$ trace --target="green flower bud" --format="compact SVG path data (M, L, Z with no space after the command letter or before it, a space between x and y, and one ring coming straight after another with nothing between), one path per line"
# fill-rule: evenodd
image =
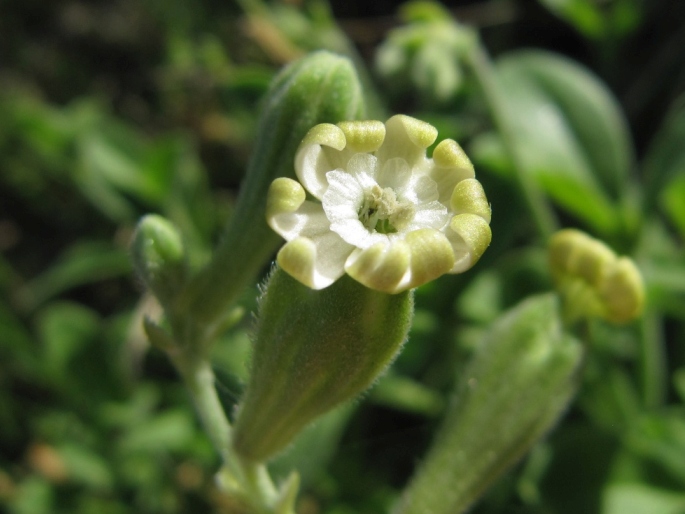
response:
M390 31L385 41L377 50L375 65L379 75L387 81L388 87L405 91L418 90L423 101L445 103L454 97L461 88L463 81L462 60L474 43L474 35L473 31L458 24L453 20L448 10L436 2L410 2L404 6L403 17L408 24Z
M543 295L527 300L512 310L494 325L461 378L455 402L451 407L431 449L410 484L395 514L458 514L469 508L492 482L521 457L554 425L567 406L576 389L578 372L583 356L582 344L564 332L556 295Z
M319 123L334 123L345 120L353 120L363 116L364 104L361 85L353 65L348 59L322 50L304 57L285 68L275 79L266 97L259 123L257 138L237 205L212 262L194 281L187 301L195 318L204 323L212 323L221 316L227 305L232 303L245 286L252 282L279 245L279 237L269 229L263 217L267 206L267 192L271 183L276 177L295 177L293 164L298 147L310 128Z
M256 332L250 381L238 413L233 440L236 451L247 460L264 461L285 448L300 431L317 417L366 390L394 358L405 340L410 326L413 310L412 294L407 291L392 296L369 289L348 277L343 277L328 288L316 291L306 287L277 267L270 277L262 299Z
M616 324L628 323L641 315L644 304L644 287L641 275L635 264L630 258L618 256L602 242L576 229L563 229L554 234L549 243L549 258L550 268L558 288L566 300L565 308L567 320L572 321L584 317L599 317Z
M155 295L163 305L171 301L185 283L188 269L185 252L181 236L173 224L161 216L155 215L147 215L140 220L134 234L131 249L132 258L135 269L145 284Z

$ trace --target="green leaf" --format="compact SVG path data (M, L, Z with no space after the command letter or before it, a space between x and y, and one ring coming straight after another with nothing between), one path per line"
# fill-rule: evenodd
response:
M627 483L623 484L614 484L609 486L604 494L602 514L682 514L685 510L685 494L656 488L637 483Z
M599 4L592 0L539 0L539 2L552 12L572 25L583 34L587 36L596 38L604 34L605 26L605 22Z
M186 447L191 442L195 432L193 420L187 410L168 410L152 419L134 427L122 438L121 445L123 450L130 453L154 453L179 450Z
M69 365L73 357L93 340L99 330L100 322L99 316L92 310L79 304L67 302L52 303L39 313L37 319L37 326L43 346L43 357L45 364L45 368L60 376L70 372Z
M669 196L668 189L673 188L677 190L682 187L682 176L685 172L685 126L685 95L682 95L672 106L662 127L651 142L643 163L645 182L645 203L647 210L652 208L660 195ZM685 196L681 196L681 206L685 205Z
M569 60L547 52L528 50L511 53L496 62L506 108L514 126L514 137L526 170L531 173L549 195L563 208L602 233L611 233L617 226L617 210L613 203L622 194L633 160L633 156L627 126L616 102L607 89L588 71ZM506 162L500 141L490 135L484 140L477 140L473 148L475 157L503 172L501 165Z
M537 0L559 17L569 23L585 36L594 39L600 39L628 34L637 27L641 19L639 5L636 0L613 0L609 2L599 2L595 0Z
M96 242L82 242L75 244L62 254L54 265L28 283L20 293L20 299L23 308L30 311L34 309L51 298L60 294L69 289L86 284L111 278L131 274L131 266L127 251L108 243Z
M661 199L662 207L671 220L678 229L683 237L685 237L685 153L683 151L681 163L679 170L680 175L673 179L664 190Z
M70 482L81 484L91 488L104 490L111 489L114 482L114 478L110 469L110 464L101 456L93 452L81 445L67 443L58 448L59 455L61 456L66 467Z
M53 489L47 480L41 477L35 476L29 476L19 484L10 501L11 514L49 514L54 512L54 494Z

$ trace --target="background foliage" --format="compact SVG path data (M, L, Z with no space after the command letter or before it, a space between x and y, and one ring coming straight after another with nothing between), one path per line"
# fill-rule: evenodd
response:
M146 212L160 212L183 230L195 266L205 261L232 206L253 142L259 101L279 66L312 49L328 48L354 57L367 84L371 114L382 119L385 112L405 112L434 123L443 137L457 138L472 156L493 208L493 244L477 267L464 276L447 277L418 290L416 318L409 343L393 368L364 399L325 418L272 466L282 477L294 465L303 475L302 513L377 513L391 505L432 438L458 371L490 321L525 296L551 287L542 246L512 184L512 166L469 74L459 65L459 42L428 5L413 5L398 18L396 2L255 1L6 1L0 4L0 317L0 510L13 514L222 512L222 500L211 480L217 462L172 367L159 352L149 350L140 329L141 314L155 308L131 275L127 246L136 220ZM475 512L649 514L685 513L685 95L685 4L663 0L490 0L458 3L451 11L459 20L477 27L494 57L524 168L553 204L564 225L579 226L636 259L648 284L648 309L643 319L626 329L595 323L586 337L591 349L579 397L559 427L487 495ZM247 374L249 316L216 346L215 363L225 404L234 405ZM256 288L245 293L243 307L253 311Z

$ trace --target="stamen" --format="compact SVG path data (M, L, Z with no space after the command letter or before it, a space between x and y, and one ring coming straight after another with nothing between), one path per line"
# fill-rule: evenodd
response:
M359 219L368 230L384 234L395 233L409 223L413 217L415 211L411 203L404 201L398 201L395 191L391 188L382 188L376 184L365 192L364 200L358 212Z

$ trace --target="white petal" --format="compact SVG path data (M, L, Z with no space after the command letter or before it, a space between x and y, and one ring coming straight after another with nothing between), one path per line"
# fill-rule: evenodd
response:
M273 216L270 220L270 226L282 237L288 241L290 241L300 236L311 236L326 232L330 230L330 223L321 205L317 203L309 201L305 201L295 212L289 213L284 213Z
M328 186L326 178L326 173L333 169L326 155L323 151L321 145L307 145L300 149L297 154L295 160L295 168L298 179L311 195L320 200Z
M397 192L401 199L407 200L416 205L432 202L438 200L439 197L437 185L430 177L423 175L413 174L410 181L409 181L404 189Z
M421 204L416 207L416 211L411 223L407 227L406 231L410 231L417 230L421 228L431 228L439 230L446 226L450 220L451 216L446 207L436 200L432 202Z
M354 155L348 162L346 170L351 176L355 178L364 189L368 189L377 184L376 178L378 163L376 157L370 154L359 153Z
M350 219L337 222L331 223L330 229L339 235L348 243L360 248L366 248L380 242L388 242L390 239L389 235L384 234L374 231L370 231L357 219Z
M389 187L398 193L403 190L408 184L411 178L412 172L407 162L401 158L392 158L385 162L382 167L376 178L378 183L381 188Z
M322 203L323 209L331 222L335 222L352 219L358 220L358 212L362 205L364 200L364 190L357 180L349 174L341 170L335 170L327 173L327 178L329 186L322 199Z
M316 257L314 269L313 280L314 288L320 288L328 286L344 274L344 265L350 253L354 250L353 246L348 244L344 241L334 232L328 231L321 235L311 238L316 247Z

